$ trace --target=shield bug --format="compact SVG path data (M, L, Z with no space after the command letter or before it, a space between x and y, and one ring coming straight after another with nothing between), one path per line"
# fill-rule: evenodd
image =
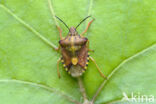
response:
M82 75L85 71L87 68L89 61L89 60L93 61L93 62L96 66L101 76L106 78L100 70L94 59L91 56L90 57L88 52L93 50L90 50L89 47L89 40L85 37L83 36L87 31L89 27L93 21L94 19L91 20L88 24L85 30L80 34L79 35L76 29L80 26L81 22L82 23L88 18L91 16L88 16L81 21L76 27L71 27L69 28L60 18L56 16L56 18L62 22L68 29L69 30L68 34L64 39L62 36L62 32L61 28L57 26L57 27L59 31L60 36L59 47L55 50L60 50L62 56L57 62L57 72L60 79L59 64L61 61L66 71L73 77L78 77Z

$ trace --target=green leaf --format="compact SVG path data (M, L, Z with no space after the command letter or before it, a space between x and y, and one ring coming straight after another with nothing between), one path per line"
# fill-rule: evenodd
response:
M123 91L130 97L132 92L136 94L139 93L145 95L151 95L156 96L156 92L155 88L156 84L155 78L156 60L156 29L156 13L155 15L156 7L155 8L156 2L155 0L146 1L148 0L89 0L91 1L83 0L67 0L63 1L57 0L52 0L52 4L55 14L63 20L69 26L75 26L84 18L88 15L92 15L96 19L91 26L87 34L86 35L90 41L90 48L96 50L91 55L96 61L103 73L108 76L108 80L103 79L98 72L94 64L91 61L87 70L83 76L84 84L90 101L101 84L102 88L100 95L96 97L96 104L106 104L110 103L117 104L121 104L120 100L123 98ZM0 103L5 104L15 104L19 103L26 104L66 104L73 103L73 99L82 103L82 99L76 79L67 74L67 73L60 64L61 79L58 78L57 73L57 60L60 56L60 54L56 52L36 35L40 35L44 37L54 44L58 46L59 34L56 28L54 19L52 17L49 9L47 0L0 0L0 93ZM67 36L68 30L60 21L59 24L63 31L63 36ZM89 20L88 20L77 29L80 34L85 28Z
M109 80L104 82L105 87L102 91L98 99L97 100L98 104L100 101L100 104L106 102L110 104L120 104L120 100L124 98L126 95L126 97L131 98L133 97L138 100L134 100L129 104L134 103L138 103L142 104L143 103L142 99L142 95L144 97L143 100L147 102L149 104L155 104L153 103L155 102L151 103L148 102L152 102L153 97L156 96L156 89L155 91L156 81L153 79L156 79L156 76L154 76L154 73L156 73L155 67L156 63L155 59L156 55L156 45L154 45L135 55L126 60L115 69L113 71L111 75L108 76ZM124 96L123 92L124 93L127 94Z

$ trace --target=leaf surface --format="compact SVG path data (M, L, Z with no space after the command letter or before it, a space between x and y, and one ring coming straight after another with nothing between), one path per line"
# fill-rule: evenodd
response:
M112 0L114 1L106 0L98 0L94 1L80 0L65 0L67 1L52 0L52 4L55 14L63 20L69 26L76 26L82 19L91 14L95 19L88 32L86 35L90 41L90 48L96 50L91 55L96 61L103 73L107 76L112 76L106 81L102 78L101 78L94 64L90 61L88 69L84 75L83 78L84 83L89 99L91 99L101 84L102 82L105 85L100 94L96 100L97 104L110 103L122 99L123 95L121 94L124 92L130 96L131 92L156 96L155 84L156 54L156 49L155 45L156 41L156 19L155 8L156 2L153 0L148 1L146 0ZM0 98L1 96L0 103L5 104L17 104L17 102L21 102L24 104L49 104L53 103L58 104L69 104L71 99L73 100L82 101L82 99L77 82L77 80L68 75L61 65L60 66L61 79L58 78L57 73L57 60L60 56L60 54L56 52L48 45L46 43L36 36L34 30L56 45L58 45L59 36L55 24L55 22L50 13L47 0L1 0L0 3L0 93ZM89 20L88 20L77 29L80 34L85 28ZM58 21L63 31L63 36L66 36L68 29ZM22 23L18 20L21 19L25 24ZM52 91L48 91L49 87ZM66 98L68 96L70 100Z

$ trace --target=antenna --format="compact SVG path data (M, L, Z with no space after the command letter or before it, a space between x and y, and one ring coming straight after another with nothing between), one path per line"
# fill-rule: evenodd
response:
M69 31L69 28L64 21L59 18L60 17L54 16L61 21L68 29Z
M82 20L76 27L76 30L78 28L80 24L86 20L88 18L92 16L88 16Z

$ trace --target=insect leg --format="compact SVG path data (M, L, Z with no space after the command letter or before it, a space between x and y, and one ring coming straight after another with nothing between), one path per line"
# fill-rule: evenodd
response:
M90 49L89 48L89 41L88 39L87 44L88 51L94 52L94 50Z
M59 31L60 39L62 39L62 31L60 27L59 27L57 22L56 19L55 15L51 1L52 0L48 0L48 4L50 11L55 23L58 30Z
M94 20L95 19L91 20L88 24L86 28L80 35L81 36L86 33L89 27Z
M57 25L56 26L59 32L60 39L62 40L63 39L62 36L62 32L61 28Z
M57 51L61 50L60 49L60 45L56 48L54 49Z
M61 76L60 77L59 67L59 63L61 62L61 58L60 57L57 61L57 72L59 79Z
M105 78L106 79L108 78L102 73L100 69L96 63L96 62L90 55L89 58L92 62L93 61L97 68L101 76Z

